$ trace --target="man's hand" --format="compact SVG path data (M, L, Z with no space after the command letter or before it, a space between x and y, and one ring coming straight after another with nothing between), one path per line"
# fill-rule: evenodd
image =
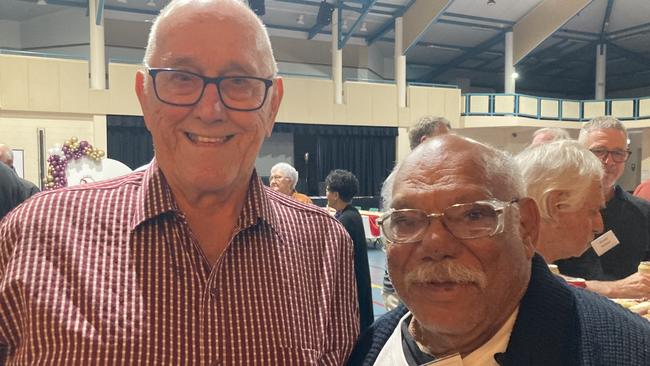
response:
M650 274L637 272L623 279L615 281L586 281L587 289L599 293L604 296L611 298L646 298L650 297Z

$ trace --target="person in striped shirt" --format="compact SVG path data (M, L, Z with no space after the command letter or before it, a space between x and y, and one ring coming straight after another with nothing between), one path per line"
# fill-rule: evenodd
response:
M302 204L263 185L253 166L263 140L270 135L283 93L282 79L278 77L268 34L255 14L239 0L173 0L162 11L152 27L142 69L135 76L135 90L154 143L155 158L145 171L106 181L44 192L12 212L0 225L0 365L339 365L345 362L358 334L359 318L354 277L352 244L344 228L322 209Z

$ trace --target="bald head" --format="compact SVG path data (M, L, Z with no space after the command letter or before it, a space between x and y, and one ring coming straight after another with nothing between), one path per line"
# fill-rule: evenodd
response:
M457 179L457 175L447 173L458 168L468 173L468 179L485 186L494 198L505 200L523 196L524 191L521 175L518 168L509 154L471 139L453 134L444 134L428 139L409 155L396 167L393 179L384 183L391 186L382 191L395 193L395 186L406 180L413 182L417 181L424 185L447 181L451 184L453 179ZM387 207L391 207L390 197L383 197Z
M4 144L0 144L0 162L5 164L8 166L13 167L13 154L12 150L9 146Z
M269 36L265 26L253 11L241 0L172 0L160 13L153 23L145 52L144 63L149 66L156 59L173 57L173 55L158 54L158 50L169 32L176 32L179 26L202 19L216 19L220 21L230 21L236 23L233 28L241 30L252 30L251 34L254 39L255 49L251 52L258 52L261 59L269 61L269 74L275 76L278 70L274 57Z

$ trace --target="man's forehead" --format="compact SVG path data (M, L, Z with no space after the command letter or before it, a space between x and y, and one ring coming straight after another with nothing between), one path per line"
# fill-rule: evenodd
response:
M623 149L627 147L627 141L625 137L625 133L621 130L611 128L605 129L597 129L589 133L588 138L588 147L592 148L597 146L601 146L611 148L617 147Z

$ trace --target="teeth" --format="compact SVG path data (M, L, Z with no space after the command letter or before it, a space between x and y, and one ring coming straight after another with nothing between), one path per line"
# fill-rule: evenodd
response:
M205 143L223 143L227 141L229 137L219 137L217 138L213 137L201 136L190 133L187 133L188 137L194 142Z

